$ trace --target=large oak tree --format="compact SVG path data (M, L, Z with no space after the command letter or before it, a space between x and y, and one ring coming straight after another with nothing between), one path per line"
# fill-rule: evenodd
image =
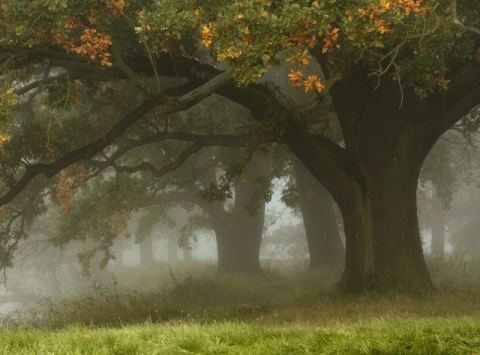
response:
M12 201L38 175L52 176L77 161L94 158L106 167L123 153L140 145L170 139L192 142L183 155L192 154L207 145L248 145L252 148L261 141L283 142L330 192L340 208L344 219L346 238L346 267L338 287L353 292L388 289L429 291L433 288L423 258L418 228L415 191L421 166L432 146L444 132L480 103L480 66L478 55L480 32L476 26L480 10L474 1L361 0L349 1L252 1L169 0L149 1L59 1L4 1L0 18L0 57L4 90L2 96L2 170L5 186L2 204ZM258 124L240 128L242 133L228 136L196 134L184 130L171 130L164 114L189 108L215 91L249 109ZM277 89L257 83L269 67L286 62L305 66L314 61L320 64L324 74L306 75L302 67L293 69L289 76L293 85L317 93L319 102L329 93L332 97L343 138L339 145L321 134L322 117L313 120L300 108L287 101ZM58 149L52 149L51 131L53 112L68 111L72 102L102 97L119 101L119 87L104 84L126 79L145 98L121 118L116 110L88 116L89 122L83 122L81 115L69 122L68 128L97 129L94 138L57 143ZM23 149L15 136L32 132L32 121L11 113L11 106L17 99L20 106L35 97L44 104L48 125L35 130L35 143ZM147 138L120 140L140 120L151 120L153 128ZM189 81L168 91L162 86L162 76L184 78ZM12 245L7 232L1 241L6 253ZM102 151L108 158L98 158ZM12 219L16 212L6 213Z

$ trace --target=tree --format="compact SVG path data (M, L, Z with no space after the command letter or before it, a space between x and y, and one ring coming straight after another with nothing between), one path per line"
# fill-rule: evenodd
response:
M332 195L343 215L346 238L346 266L338 288L351 292L398 290L429 291L433 289L423 258L418 228L415 197L420 168L430 149L443 133L480 102L479 30L474 27L480 10L469 1L312 1L260 1L212 2L203 0L142 2L126 3L122 1L78 2L64 0L55 2L10 1L2 5L1 24L2 74L6 85L2 99L2 119L12 124L3 131L2 174L6 188L0 203L8 203L41 173L50 177L78 161L91 158L108 148L115 152L97 161L97 167L112 165L119 156L139 145L173 139L191 142L178 157L178 162L207 145L248 146L252 149L264 141L285 143ZM54 138L58 148L51 150L50 123L37 131L27 130L28 123L10 113L12 104L17 98L21 104L36 90L38 99L74 113L68 106L76 100L100 96L119 99L119 86L108 89L105 84L122 78L134 85L142 100L120 120L114 115L95 115L87 127L91 132L96 124L100 129L93 140L67 140L65 131ZM314 121L305 119L304 110L286 103L276 90L256 83L269 67L281 64L283 57L277 54L295 48L285 56L287 62L306 65L314 59L320 64L326 79L294 69L289 76L292 84L317 93L320 101L327 92L331 95L343 137L339 145L313 129L322 124L321 117ZM214 91L248 108L257 122L232 135L208 135L170 129L169 122L161 114L182 110L202 100ZM118 137L143 120L152 122L150 133L137 141L134 135L123 141ZM185 78L189 81L169 91L162 90L161 75ZM21 128L29 134L35 132L39 138L18 153ZM215 61L224 62L229 69L222 73ZM82 121L77 118L68 123L74 129ZM30 19L30 13L38 14L35 20ZM49 112L46 122L52 122Z
M458 190L464 188L463 185L471 183L476 180L475 174L478 169L478 159L475 154L476 137L478 129L478 110L474 110L444 134L431 150L422 167L419 184L418 202L420 206L419 215L422 228L431 229L430 253L438 257L444 257L447 233L450 224L455 229L456 222L452 222L452 216L457 215L452 210L453 201L458 199ZM455 201L456 209L458 209L458 201Z
M345 250L340 235L334 211L333 200L327 190L314 178L309 174L307 169L298 161L294 164L295 178L299 196L298 201L301 210L308 244L310 269L314 269L323 266L341 266L345 258Z
M162 194L150 199L146 204L157 205L177 201L182 201L194 204L202 209L204 215L195 214L183 232L186 239L191 238L196 228L210 228L214 230L216 239L219 272L250 273L257 273L261 271L259 256L262 237L264 230L265 203L270 199L270 179L262 174L263 163L258 157L246 163L240 154L236 159L238 166L229 171L238 171L235 175L229 178L217 179L218 166L214 166L206 171L194 184L174 192ZM203 158L209 155L207 151Z

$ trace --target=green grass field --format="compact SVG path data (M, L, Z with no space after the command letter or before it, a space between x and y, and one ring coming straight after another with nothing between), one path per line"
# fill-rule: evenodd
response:
M71 326L59 331L33 330L5 330L0 335L0 352L4 354L393 354L480 354L480 317L432 318L423 319L396 317L322 327L318 325L304 326L269 327L252 324L225 322L207 325L193 324L147 324L131 326L115 329L97 329L86 327Z
M480 355L480 289L477 285L480 268L472 268L467 274L463 264L458 267L450 263L441 263L432 273L439 288L438 292L428 295L386 294L342 295L330 286L338 276L335 270L325 270L314 273L284 268L289 272L271 271L256 277L225 275L216 275L213 268L202 263L170 269L165 266L156 265L150 269L140 268L127 269L118 275L114 285L101 285L96 283L73 298L57 303L45 301L41 307L22 316L0 318L0 354L453 354Z

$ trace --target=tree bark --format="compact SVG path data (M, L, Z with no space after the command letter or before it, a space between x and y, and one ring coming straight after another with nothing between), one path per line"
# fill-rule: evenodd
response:
M340 289L354 292L363 291L387 291L393 289L410 292L432 291L433 287L423 257L423 252L418 227L416 203L416 193L417 179L413 177L409 179L399 178L394 169L389 172L383 170L376 175L368 178L369 195L357 195L349 206L343 206L347 239L347 260L345 272L339 284Z
M295 174L295 178L299 194L299 203L305 228L310 257L309 263L310 269L314 269L325 266L335 267L342 266L345 258L345 249L341 239L333 208L333 199L327 190L312 176L301 162L297 161L294 165Z
M447 127L444 97L441 92L437 92L422 100L416 96L413 89L400 90L397 82L382 76L380 83L369 77L369 72L360 68L354 68L342 81L332 87L331 92L344 140L344 149L322 137L314 137L306 133L299 120L289 119L283 138L290 148L314 175L331 192L341 211L344 220L346 239L346 262L344 272L338 286L341 290L349 292L382 291L394 290L412 292L429 292L434 289L425 264L418 226L416 203L416 187L421 166L430 149Z
M440 94L433 94L422 102L411 90L400 92L396 83L384 77L378 89L368 86L368 76L361 75L356 78L352 78L350 94L340 93L343 85L335 89L333 97L347 144L347 150L355 159L359 173L355 179L347 180L353 196L349 198L342 194L339 205L344 217L347 240L346 268L343 276L339 283L340 289L356 292L361 291L387 291L392 289L409 292L428 292L434 289L425 264L418 226L416 199L416 190L421 166L430 149L443 131L438 122L434 123L432 119L441 120L446 116L442 108Z

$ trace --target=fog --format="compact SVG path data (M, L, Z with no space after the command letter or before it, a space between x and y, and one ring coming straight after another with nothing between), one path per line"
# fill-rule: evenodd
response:
M48 230L40 228L44 223L41 218L34 226L30 238L21 245L15 259L15 266L6 271L7 284L0 288L0 314L18 313L32 308L45 299L56 302L73 296L99 282L108 285L115 283L116 273L120 270L142 266L141 245L143 241L137 239L133 236L126 239L121 236L122 247L103 270L98 265L100 255L92 260L91 275L85 275L76 255L87 243L72 243L60 248L53 247L49 241ZM213 265L217 263L217 249L214 232L206 228L196 231L194 240L190 240L187 248L178 246L178 241L181 237L181 228L187 223L188 213L184 210L175 208L170 210L170 218L175 219L175 225L156 224L149 234L155 264L160 268L164 268L185 263L185 249L191 250L192 261L203 261ZM275 243L275 232L286 226L297 226L302 223L298 212L285 207L281 202L281 181L276 181L277 187L266 209L265 236L260 254L261 260L288 259L293 257L288 253L289 244ZM130 219L127 229L131 231L137 230L141 214L136 214ZM308 256L308 249L305 240L297 240L303 252L302 259ZM177 238L177 244L173 251L173 258L169 238L172 234ZM298 259L299 255L292 255ZM122 265L117 261L121 260Z
M111 258L103 269L101 265L103 256L99 253L91 259L90 275L86 275L85 269L78 259L78 254L89 245L88 241L76 241L57 247L52 245L47 226L50 220L41 218L31 226L30 237L19 245L14 267L7 270L7 284L1 288L0 313L5 314L15 311L24 311L44 300L57 301L70 297L97 284L116 285L118 279L126 270L154 263L160 269L165 270L185 263L206 262L213 270L218 262L216 235L213 229L201 224L187 233L185 228L201 210L194 208L175 207L167 209L168 213L158 220L147 222L141 209L130 216L125 230L117 238L110 248ZM479 175L477 166L468 162L479 154L476 150L459 143L446 143L441 141L428 158L443 169L432 168L432 162L427 160L418 188L417 198L419 225L424 253L428 260L457 260L466 271L469 264L474 264L480 255L479 221L480 189L477 179ZM298 207L287 207L282 201L288 183L283 179L273 179L273 195L266 206L262 242L260 250L260 260L264 269L270 262L286 260L301 262L307 271L309 252L301 212ZM345 242L341 215L338 208L333 206L334 217L344 246ZM224 202L224 211L232 210L235 200L234 195ZM147 250L151 255L151 259L145 259L145 252L141 247L150 242ZM438 162L438 156L451 159Z

